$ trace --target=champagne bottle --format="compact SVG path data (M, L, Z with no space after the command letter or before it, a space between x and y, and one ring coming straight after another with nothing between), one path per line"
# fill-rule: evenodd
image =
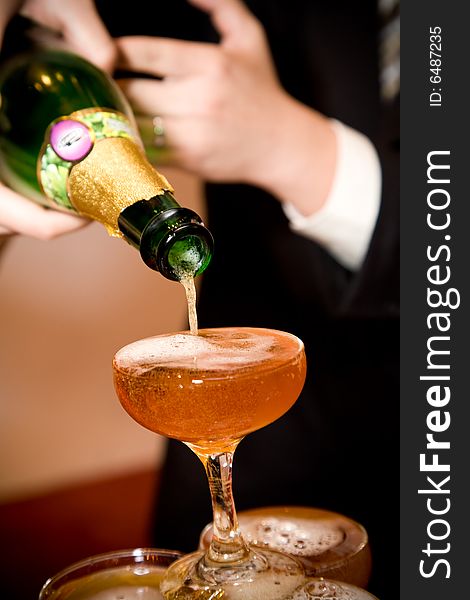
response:
M180 280L201 274L210 262L213 246L212 236L194 211L179 206L174 197L171 185L147 160L132 112L120 89L111 78L83 58L67 52L52 50L37 50L15 56L4 65L0 74L0 176L4 183L25 196L48 207L78 214L101 222L112 236L120 237L140 250L141 257L149 267L160 272L169 279Z

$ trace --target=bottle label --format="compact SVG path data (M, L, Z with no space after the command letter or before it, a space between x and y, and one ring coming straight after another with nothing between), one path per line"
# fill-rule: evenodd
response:
M38 179L44 194L49 200L51 206L57 207L76 212L76 208L71 201L68 189L69 176L73 166L80 162L88 155L99 140L109 138L127 138L140 145L139 137L135 132L126 116L122 114L101 109L89 109L77 111L66 117L62 117L52 122L47 131L45 141L38 160Z

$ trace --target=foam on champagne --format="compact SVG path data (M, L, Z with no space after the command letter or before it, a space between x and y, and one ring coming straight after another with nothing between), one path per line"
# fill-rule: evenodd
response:
M291 519L271 517L265 517L260 521L258 517L245 517L240 523L244 537L249 543L267 546L272 549L298 556L309 557L322 554L336 547L343 542L344 532L338 527L334 527L329 523L316 522L312 520L299 518Z
M116 368L131 371L136 375L141 374L158 365L170 368L196 368L207 371L215 371L247 368L254 364L259 368L259 363L271 361L282 362L290 355L294 357L302 342L292 335L290 346L280 351L278 338L269 330L260 330L223 328L219 330L200 330L197 336L185 332L151 337L132 343L118 351L115 357ZM270 351L276 346L276 355ZM288 334L282 334L285 339Z

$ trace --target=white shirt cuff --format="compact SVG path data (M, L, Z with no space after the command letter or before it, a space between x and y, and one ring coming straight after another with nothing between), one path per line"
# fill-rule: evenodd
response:
M382 179L380 163L375 147L366 136L336 120L330 120L337 142L337 157L336 168L331 188L327 200L319 210L310 216L304 216L290 203L283 204L284 211L290 222L291 229L297 233L315 241L323 246L340 263L351 270L359 270L366 255L375 226L380 206Z

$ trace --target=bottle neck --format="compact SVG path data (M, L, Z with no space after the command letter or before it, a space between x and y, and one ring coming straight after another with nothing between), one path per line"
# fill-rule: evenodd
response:
M141 200L124 209L119 216L118 221L119 229L129 243L138 249L140 248L143 233L145 229L150 222L167 210L178 208L179 206L170 192L166 191L153 197L148 200Z
M205 269L211 258L213 244L212 237L196 213L179 206L172 194L172 188L168 181L150 165L142 149L132 139L118 138L99 139L88 155L71 169L68 184L71 203L79 214L92 218L103 223L111 235L124 236L127 241L140 250L142 259L151 268L160 272L169 279L178 280L196 276Z
M165 191L171 192L172 188L168 181L150 165L142 149L134 140L123 137L110 138L97 140L89 154L73 166L68 177L67 187L71 205L81 215L101 222L107 229L110 234L120 236L118 220L124 210L144 199L162 197ZM174 200L172 206L178 206Z
M213 238L196 213L189 209L180 207L168 190L147 200L141 200L124 209L119 216L118 225L121 232L127 241L138 249L144 262L151 268L158 271L167 278L178 281L182 279L194 277L202 273L210 262L213 249Z

